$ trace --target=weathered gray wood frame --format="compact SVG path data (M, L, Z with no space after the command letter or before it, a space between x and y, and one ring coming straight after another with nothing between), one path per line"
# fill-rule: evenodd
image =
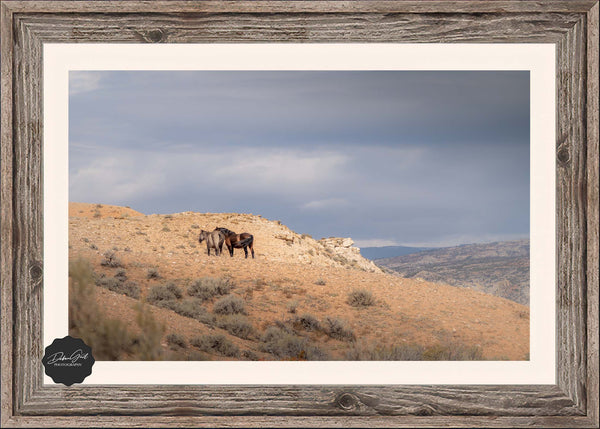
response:
M198 1L1 1L2 100L1 131L1 332L1 426L7 426L329 426L369 426L598 427L598 251L599 247L598 56L598 1L435 1ZM557 385L545 386L252 386L89 386L44 386L42 382L42 250L43 246L42 143L42 44L49 42L169 42L276 42L543 42L557 45L557 241L558 245L557 324Z

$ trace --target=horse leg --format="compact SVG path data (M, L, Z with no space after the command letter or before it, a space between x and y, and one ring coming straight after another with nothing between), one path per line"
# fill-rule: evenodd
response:
M247 246L244 246L243 249L245 253L245 257L247 260L248 256L248 253Z
M210 246L207 240L207 248L208 256L210 256Z
M253 260L255 257L253 246L253 243L249 243L251 244L249 245L251 252Z

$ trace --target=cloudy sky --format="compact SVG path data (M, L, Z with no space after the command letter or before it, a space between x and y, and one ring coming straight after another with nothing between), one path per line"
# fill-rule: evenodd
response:
M70 72L69 137L69 201L126 205L146 214L189 211L253 213L280 220L294 230L317 238L333 236L352 237L359 246L408 245L438 246L519 238L529 235L529 72L516 72L295 71L93 72Z

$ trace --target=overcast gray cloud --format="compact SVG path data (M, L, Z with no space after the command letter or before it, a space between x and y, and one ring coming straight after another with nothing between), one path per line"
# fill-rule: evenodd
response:
M361 245L419 244L440 245L523 237L529 234L529 73L520 72L135 72L70 72L70 201L128 205L145 213L169 213L183 211L253 213L280 220L294 230L315 236L351 236Z

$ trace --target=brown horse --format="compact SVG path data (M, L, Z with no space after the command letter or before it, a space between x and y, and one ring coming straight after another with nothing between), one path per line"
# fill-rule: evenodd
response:
M225 234L218 230L215 230L211 232L203 230L201 230L199 237L199 244L206 240L207 248L208 255L210 256L210 249L214 247L216 256L219 256L222 250L223 243L225 239Z
M224 241L229 251L231 257L233 257L233 248L243 248L245 253L245 258L248 258L248 249L249 247L251 252L253 260L255 256L253 246L253 235L249 233L236 234L236 233L226 228L218 227L214 230L219 232L225 235L225 240Z

